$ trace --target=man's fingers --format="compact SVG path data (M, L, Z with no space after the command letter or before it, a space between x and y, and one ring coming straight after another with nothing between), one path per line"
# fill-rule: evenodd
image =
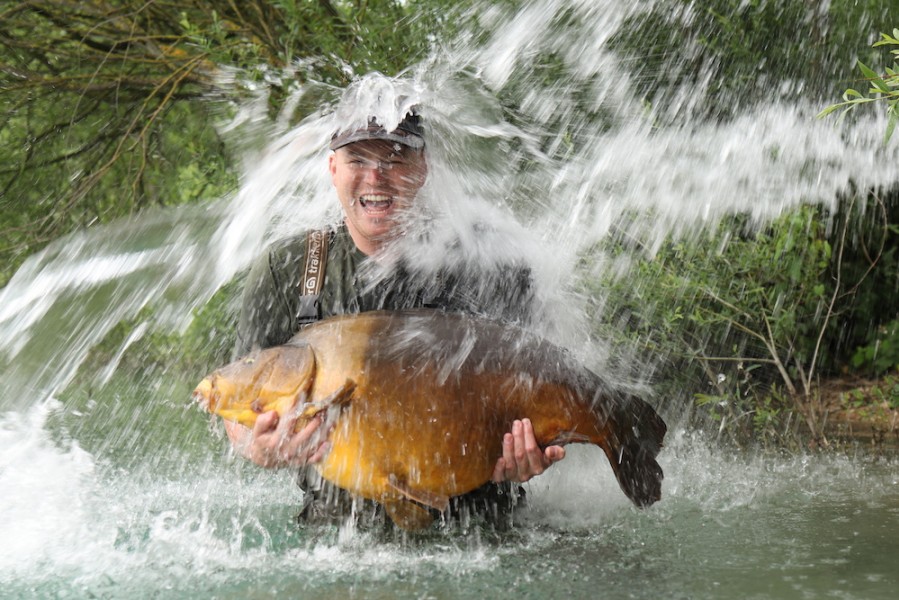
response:
M330 449L330 441L323 441L317 448L315 451L306 461L307 464L313 464L321 461Z
M494 469L492 477L492 481L495 483L500 483L506 480L505 469L505 462L503 458L499 458Z
M525 437L525 429L522 421L518 420L514 420L512 429L513 445L513 452L514 460L518 469L520 469L527 461Z
M502 444L503 452L503 456L499 458L494 469L492 480L497 483L510 480L515 477L517 470L515 465L514 450L514 439L512 433L505 433Z
M559 461L565 458L566 453L564 447L560 446L550 446L546 448L545 455L547 459L550 463L554 463Z
M536 475L542 474L546 468L550 464L542 449L537 444L532 423L529 419L522 419L523 436L525 447L525 452L528 462L528 472L529 478Z
M535 476L543 473L550 466L565 457L565 449L560 446L550 446L543 450L537 443L533 425L529 419L522 419L513 421L511 433L504 434L502 458L498 460L493 473L493 481L498 482L503 481L526 482Z
M283 439L289 438L293 436L298 418L297 412L291 410L282 417L279 420L277 428Z
M520 459L522 459L523 447L521 443L521 430L520 421L513 421L512 433L504 434L503 450L504 466L504 480L513 481L517 479L520 466Z
M318 431L323 421L321 415L316 415L300 430L297 432L296 436L304 442L312 438ZM293 422L296 423L296 417Z
M320 461L328 449L323 447L328 443L322 438L326 438L329 432L322 429L322 416L316 415L301 429L292 435L284 453L284 460L290 464L302 466L306 464Z
M264 434L269 433L277 427L279 420L279 414L275 411L268 411L258 416L253 428L253 434L254 438L257 438Z

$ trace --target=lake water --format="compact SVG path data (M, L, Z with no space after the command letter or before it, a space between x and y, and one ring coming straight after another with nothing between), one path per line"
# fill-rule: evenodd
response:
M154 333L182 331L215 291L243 270L269 240L334 219L335 202L325 167L333 121L315 117L294 128L271 128L272 144L244 161L250 166L236 194L197 206L154 212L68 236L28 260L0 294L0 597L17 598L546 598L895 598L899 584L899 458L856 450L845 453L755 454L718 447L705 432L686 429L680 418L697 390L686 390L660 404L671 429L659 460L665 471L662 502L638 511L625 499L598 449L573 447L565 461L527 485L530 507L513 530L499 533L478 525L406 535L296 525L300 494L290 472L265 473L230 456L221 427L189 402L189 392L205 371L186 378L141 363L139 350ZM421 198L454 232L480 219L496 225L490 236L462 240L472 262L505 253L528 257L545 306L560 307L541 332L564 344L602 374L608 349L591 338L585 300L578 292L584 257L595 269L623 267L591 252L615 227L648 242L713 226L721 216L745 211L760 223L803 201L830 204L852 179L861 188L899 181L899 145L881 146L884 118L873 112L842 128L813 119L821 104L803 97L748 106L726 119L693 120L680 113L660 127L629 88L626 65L604 46L624 18L653 2L538 0L514 10L484 5L478 47L459 45L411 70L412 89L429 108L432 127L459 143L432 143L429 180ZM533 54L550 53L564 63L569 78L530 93ZM91 353L110 331L126 322L132 324L110 356ZM576 98L590 97L609 120L596 124L572 107ZM502 119L499 97L513 94L519 110L515 125ZM570 30L557 28L562 13L577 16Z
M0 515L0 570L1 596L11 598L400 598L568 597L579 598L894 598L899 580L896 558L899 547L899 469L895 457L812 455L781 457L748 456L708 447L701 437L674 429L660 461L666 473L662 501L647 510L635 509L622 495L600 450L571 446L569 458L527 486L530 506L515 529L500 533L480 525L415 535L353 530L353 526L303 527L294 522L300 496L290 473L263 473L230 460L199 414L179 434L183 449L175 454L150 450L154 444L111 452L112 460L95 457L74 443L60 446L51 417L62 406L36 406L20 418L7 415L0 422Z

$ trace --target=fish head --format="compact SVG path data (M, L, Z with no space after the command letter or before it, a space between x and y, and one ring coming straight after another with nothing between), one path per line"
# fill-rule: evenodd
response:
M274 410L281 416L294 408L299 400L308 393L314 379L315 365L314 354L309 346L284 345L254 352L214 372L202 380L194 390L193 397L204 409L225 419L237 422L251 428L260 414Z

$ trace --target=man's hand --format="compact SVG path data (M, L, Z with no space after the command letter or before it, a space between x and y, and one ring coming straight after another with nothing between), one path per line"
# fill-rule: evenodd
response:
M540 449L536 441L532 424L529 419L514 420L511 433L505 433L503 441L503 456L497 461L492 480L497 483L505 481L518 482L526 482L535 476L543 473L547 468L565 457L565 449L560 446L549 446L544 451Z
M294 412L281 418L274 410L259 415L252 430L233 422L225 421L226 430L234 448L244 456L261 467L269 468L293 466L300 467L321 461L329 448L329 443L326 439L328 431L321 428L322 417L317 415L298 431L294 431L298 417Z

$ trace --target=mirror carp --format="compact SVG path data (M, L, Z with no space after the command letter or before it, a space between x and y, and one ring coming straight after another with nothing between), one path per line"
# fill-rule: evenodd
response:
M353 494L380 502L396 525L411 530L427 527L433 520L432 509L446 511L451 497L469 492L488 482L502 450L502 439L515 419L530 418L540 447L584 442L601 446L625 495L637 506L649 506L661 498L662 469L656 461L667 427L653 408L639 397L615 390L561 348L520 328L471 316L428 309L393 312L382 311L338 316L305 327L284 345L257 351L210 374L193 393L208 411L252 428L258 415L269 410L301 412L297 430L321 411L329 411L333 420L329 452L316 467L323 478Z

